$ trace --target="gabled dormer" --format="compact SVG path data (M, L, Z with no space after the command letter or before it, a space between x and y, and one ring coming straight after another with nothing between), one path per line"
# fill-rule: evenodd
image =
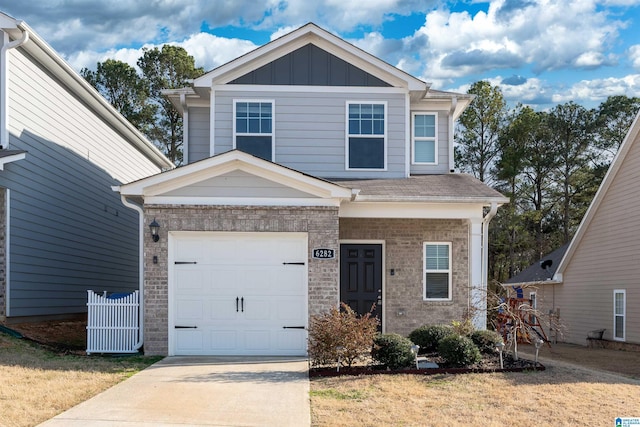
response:
M453 170L453 122L470 102L471 96L432 90L428 84L310 23L209 72L194 81L193 87L165 92L183 114L185 121L185 162L189 163L228 151L238 149L296 170L323 178L397 178L417 174L435 174L448 173Z

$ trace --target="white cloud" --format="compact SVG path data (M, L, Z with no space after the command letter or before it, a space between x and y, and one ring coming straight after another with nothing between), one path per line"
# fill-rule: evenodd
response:
M563 103L571 101L579 103L600 103L610 96L619 95L624 95L632 97L636 97L640 96L640 74L631 74L620 78L613 77L609 78L579 81L565 91L554 94L551 100L555 103Z
M605 55L618 33L626 24L609 18L606 12L597 10L595 0L563 0L552 2L543 0L510 2L505 0L491 1L487 13L481 11L473 16L466 12L451 12L445 9L438 9L427 14L425 25L416 32L414 37L420 37L426 41L420 51L420 56L425 64L422 74L424 78L451 79L488 70L518 68L526 65L538 73L549 70L583 67L591 68L614 62L615 58Z
M632 45L628 50L628 56L634 68L639 69L640 69L640 45Z
M253 43L245 40L221 38L207 33L198 33L180 42L174 42L170 43L184 48L188 53L194 57L196 67L202 67L208 71L256 48ZM97 62L102 62L110 58L120 60L136 67L136 62L143 54L142 48L162 47L161 44L146 44L138 49L125 48L103 52L85 51L78 52L67 59L74 69L79 70L83 68L95 69Z

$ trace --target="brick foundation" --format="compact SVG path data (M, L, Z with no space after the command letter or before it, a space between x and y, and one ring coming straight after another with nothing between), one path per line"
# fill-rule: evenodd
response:
M469 226L467 220L395 219L371 219L341 218L340 223L340 240L380 240L385 242L385 261L384 272L385 276L384 293L385 308L384 315L385 331L406 335L416 328L425 324L449 323L453 320L460 320L467 314L469 298ZM452 242L452 300L444 302L423 301L423 242ZM394 269L394 276L390 275L390 269Z

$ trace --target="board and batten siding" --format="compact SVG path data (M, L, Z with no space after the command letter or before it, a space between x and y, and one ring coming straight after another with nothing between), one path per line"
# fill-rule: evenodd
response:
M640 163L640 140L635 140L601 202L563 274L563 284L555 286L555 296L551 286L544 286L544 295L545 307L550 306L555 297L555 306L560 309L561 323L566 326L566 341L584 345L589 331L606 328L604 339L613 339L613 290L618 289L626 289L626 342L640 344Z
M28 151L25 159L6 165L0 176L0 186L8 190L9 222L8 317L81 313L86 311L86 290L128 291L138 288L138 214L121 203L119 194L111 190L111 186L129 182L160 172L159 168L106 123L91 109L66 89L52 74L35 63L19 49L10 50L10 109L9 116L10 148Z
M263 91L255 92L243 90L237 91L224 90L216 91L215 110L215 134L214 153L218 154L231 150L233 146L233 100L254 99L274 100L275 163L315 176L327 178L364 178L401 177L405 176L405 152L406 138L405 119L408 115L406 111L405 93L376 93L374 88L369 93L351 92L346 88L341 88L340 92L320 91L301 92L299 87L291 91ZM346 101L387 101L387 171L378 171L346 170L345 163L346 141ZM209 138L197 137L190 134L190 151L203 151L195 146L205 144L209 148Z

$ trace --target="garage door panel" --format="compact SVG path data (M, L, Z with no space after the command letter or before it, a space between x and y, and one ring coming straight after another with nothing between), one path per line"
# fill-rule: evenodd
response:
M198 261L194 264L173 265L172 284L173 290L171 308L175 314L169 316L174 321L169 330L173 337L173 353L189 355L305 355L307 334L305 329L289 330L283 326L301 327L307 324L307 236L301 233L229 233L205 232L193 234L172 232L170 260ZM197 326L197 330L177 329L173 332L173 325ZM305 265L286 265L291 262Z
M177 290L182 293L194 293L201 292L206 286L206 276L203 271L191 268L185 268L184 266L176 267L175 275L176 273Z
M183 329L185 330L176 330L176 345L179 351L184 354L188 353L197 353L201 352L205 349L203 335L203 331L194 330L190 329L189 330Z
M271 331L267 329L260 329L256 330L246 330L244 334L245 342L245 348L251 352L262 352L260 353L268 352L271 348L271 338L270 340Z
M306 294L306 290L297 284L304 280L306 270L306 266L296 266L287 266L281 269L278 273L278 285L272 292L278 295L296 295L301 296Z
M239 302L236 304L235 298L216 298L208 300L209 304L208 305L209 308L207 317L212 320L220 322L220 321L229 322L237 321Z
M176 324L181 323L186 320L198 320L204 318L203 302L202 300L194 299L182 299L182 298L176 301Z
M207 274L210 278L211 284L207 292L212 295L217 295L240 296L238 286L241 280L240 275L243 273L235 269L230 269L227 267L223 268L215 267L209 267Z
M231 330L228 329L224 330L216 330L211 332L211 342L210 349L213 350L214 354L230 354L238 348L238 332L235 330Z
M272 306L276 309L275 318L284 324L281 326L298 326L306 324L306 306L303 301L301 301L299 297L292 296L288 297L279 296L272 299ZM294 325L288 323L297 323Z
M289 352L304 351L306 348L306 340L307 338L306 331L302 330L292 329L284 329L276 333L276 338L277 346L279 350L285 352Z

